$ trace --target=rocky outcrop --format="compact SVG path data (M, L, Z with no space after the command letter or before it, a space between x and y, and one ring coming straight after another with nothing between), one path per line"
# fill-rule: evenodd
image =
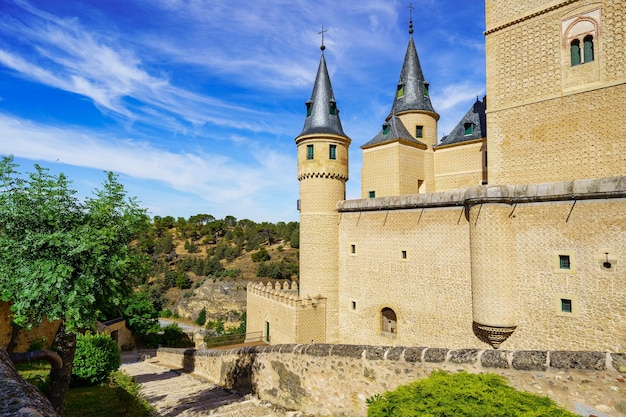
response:
M174 306L173 311L181 317L195 320L202 308L205 308L207 313L207 321L222 318L228 324L237 325L239 321L239 313L246 310L246 293L247 281L231 281L227 280L221 281L214 281L208 278L204 283L197 288L189 291L192 291L189 296L180 298Z

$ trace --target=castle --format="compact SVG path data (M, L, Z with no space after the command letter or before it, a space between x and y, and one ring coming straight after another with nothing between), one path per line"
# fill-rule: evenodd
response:
M323 51L301 134L296 137L300 191L300 282L289 284L248 285L247 332L261 332L269 343L330 343L467 348L499 347L509 350L583 350L626 353L626 85L626 4L624 0L486 0L486 98L475 102L451 133L438 142L437 127L439 116L433 107L411 34L391 108L378 133L362 146L361 200L345 200L350 139L343 131Z

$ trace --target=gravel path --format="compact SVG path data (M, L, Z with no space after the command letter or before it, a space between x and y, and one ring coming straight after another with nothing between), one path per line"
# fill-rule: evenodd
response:
M137 381L141 386L141 392L146 400L155 408L159 417L199 417L203 416L226 417L299 417L302 413L284 411L263 403L252 395L243 396L233 390L228 390L213 384L208 381L192 375L181 373L145 360L132 362L126 361L121 365L121 370L135 377Z

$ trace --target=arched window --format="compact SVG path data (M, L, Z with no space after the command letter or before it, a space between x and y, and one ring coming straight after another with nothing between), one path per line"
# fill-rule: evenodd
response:
M390 308L386 307L381 310L381 331L384 333L393 334L397 334L397 320L396 313Z
M593 36L589 35L584 38L583 43L584 41L584 63L591 62L594 60L594 53Z
M571 42L570 48L571 60L571 65L573 66L578 65L581 63L580 42L577 38Z

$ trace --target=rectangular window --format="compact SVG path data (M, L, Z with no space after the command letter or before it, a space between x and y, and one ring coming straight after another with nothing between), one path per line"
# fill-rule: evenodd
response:
M567 313L572 313L572 300L570 299L561 299L561 311Z
M352 310L356 310L356 303L357 302L353 301L351 302Z
M473 124L471 123L465 123L464 126L465 135L471 135L473 132Z
M332 115L337 115L337 107L335 102L333 101L331 101L329 107L329 114Z
M559 265L560 269L569 269L571 268L570 257L569 255L559 255Z
M404 85L398 85L397 88L397 98L400 98L404 96Z
M314 145L307 145L307 159L310 160L314 159Z
M406 259L407 257L407 251L405 250L403 250L401 251L402 259Z
M416 133L415 137L418 138L423 138L423 126L419 125L416 125Z
M375 198L375 191L369 191L369 198Z
M356 253L356 247L353 243L351 246L351 253L354 254Z
M334 160L337 158L336 153L337 145L335 145L331 144L329 147L329 159Z

